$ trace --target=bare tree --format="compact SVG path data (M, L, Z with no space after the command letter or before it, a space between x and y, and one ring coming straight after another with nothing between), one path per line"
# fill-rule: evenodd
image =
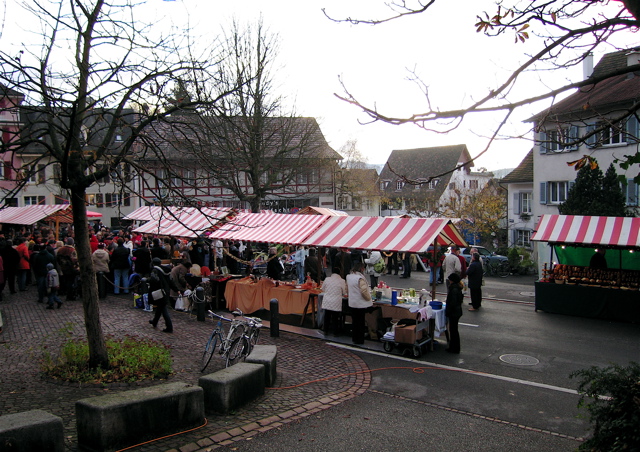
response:
M221 102L201 111L198 126L192 129L197 138L189 140L187 153L194 155L205 173L242 203L248 204L253 212L259 212L267 196L274 198L293 198L300 195L295 191L296 184L304 183L309 191L324 191L332 185L336 161L341 157L327 143L315 119L296 116L293 108L288 107L284 96L277 94L274 75L278 46L278 37L268 32L260 20L256 25L242 29L235 21L226 40L226 57L218 72L222 92L239 88Z
M377 179L377 171L369 166L364 155L358 148L357 141L353 140L349 140L340 148L339 153L343 158L338 169L335 182L337 203L339 209L342 201L346 202L351 201L354 210L358 210L353 206L357 206L364 201L380 197L380 192Z
M20 107L25 124L19 135L15 134L3 142L4 161L12 163L15 185L4 197L10 197L24 186L26 179L21 177L32 173L35 168L54 167L60 192L71 204L82 287L83 306L91 366L107 368L109 363L101 326L96 279L92 264L87 223L86 190L110 175L121 188L130 185L133 174L147 170L133 154L141 148L158 153L154 158L165 162L161 147L144 148L143 144L149 129L177 111L216 99L207 93L202 81L214 79L217 57L211 48L198 54L186 35L172 34L164 36L149 24L144 24L137 15L139 5L135 1L83 0L35 0L26 4L22 23L41 24L40 45L11 50L5 45L0 52L0 83L24 96L24 102ZM177 82L182 79L192 81L196 98L176 102L171 91Z
M426 130L445 133L458 128L471 114L500 113L502 118L490 137L484 150L479 153L476 158L485 153L502 130L514 111L524 106L544 100L553 102L558 96L581 87L594 85L610 78L640 70L640 65L636 64L579 82L550 87L544 92L532 95L530 90L524 90L525 95L515 99L515 88L522 80L525 73L538 68L561 69L578 65L594 51L610 44L612 36L635 31L640 24L640 7L636 1L627 0L619 2L580 0L495 1L496 9L493 13L479 12L475 26L477 32L491 37L512 33L515 43L533 41L539 45L538 50L527 56L526 61L514 69L502 82L482 93L478 93L461 108L449 108L445 105L435 105L431 103L428 84L416 78L426 100L426 110L402 116L390 116L378 110L376 106L366 105L361 102L344 86L344 93L335 95L362 110L372 122L379 121L395 124L411 123ZM429 14L437 0L394 0L387 4L390 12L387 16L369 19L336 18L326 11L326 16L333 20L359 24L377 25L387 22L421 14ZM610 121L614 122L636 113L640 107L640 103L635 102ZM579 138L574 144L585 141L605 130L600 127ZM627 157L627 162L636 163L640 160L640 154ZM450 32L455 33L456 29L452 27Z

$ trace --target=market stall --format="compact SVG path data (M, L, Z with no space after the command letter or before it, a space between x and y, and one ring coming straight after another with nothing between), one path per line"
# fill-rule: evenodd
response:
M543 215L531 240L549 243L549 260L544 265L542 277L535 285L535 309L547 312L593 318L631 322L640 322L640 260L637 256L640 249L640 218L561 215ZM596 256L601 264L595 265L592 259L599 250L600 256Z
M32 225L38 222L44 222L50 224L53 228L57 238L59 233L59 225L62 223L70 224L74 222L70 204L63 204L49 205L39 204L21 207L6 207L0 211L0 223L4 224L23 225ZM93 219L102 217L102 213L87 210L87 215L88 219Z
M147 206L137 209L123 219L127 220L144 221L145 223L133 230L138 233L188 238L195 238L218 226L221 221L227 221L235 216L235 211L230 208L191 208Z

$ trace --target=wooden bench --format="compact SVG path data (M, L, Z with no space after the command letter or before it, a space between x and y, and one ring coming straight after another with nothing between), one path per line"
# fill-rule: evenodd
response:
M64 437L64 428L62 419L47 412L39 410L30 411L0 416L0 451L17 451L21 452L34 451L65 452Z
M175 382L113 394L83 399L76 402L76 418L79 448L95 451L111 451L137 444L145 441L204 424L204 405L202 388L182 382Z
M265 387L273 387L275 383L277 375L276 369L277 365L277 346L273 345L256 345L245 361L247 363L259 364L264 366L265 370Z
M215 412L225 414L247 403L264 394L265 382L265 365L242 362L211 374L200 377L198 383L204 392L204 403L206 412Z

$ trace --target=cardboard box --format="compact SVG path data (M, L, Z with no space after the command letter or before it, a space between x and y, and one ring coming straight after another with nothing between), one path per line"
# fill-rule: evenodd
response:
M395 337L394 341L397 343L413 344L417 341L422 339L423 337L424 330L420 330L416 335L416 325L410 325L406 326L396 326L395 331Z

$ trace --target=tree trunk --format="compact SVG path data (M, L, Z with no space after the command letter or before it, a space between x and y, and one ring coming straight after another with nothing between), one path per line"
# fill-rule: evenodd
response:
M98 368L107 369L109 365L109 360L100 320L99 299L96 275L92 264L87 217L87 210L85 202L85 189L72 190L71 202L74 222L75 243L78 259L82 289L82 300L89 352L89 364L91 368Z
M260 213L261 209L260 210L261 204L261 198L257 197L254 197L249 200L251 211L253 213Z

